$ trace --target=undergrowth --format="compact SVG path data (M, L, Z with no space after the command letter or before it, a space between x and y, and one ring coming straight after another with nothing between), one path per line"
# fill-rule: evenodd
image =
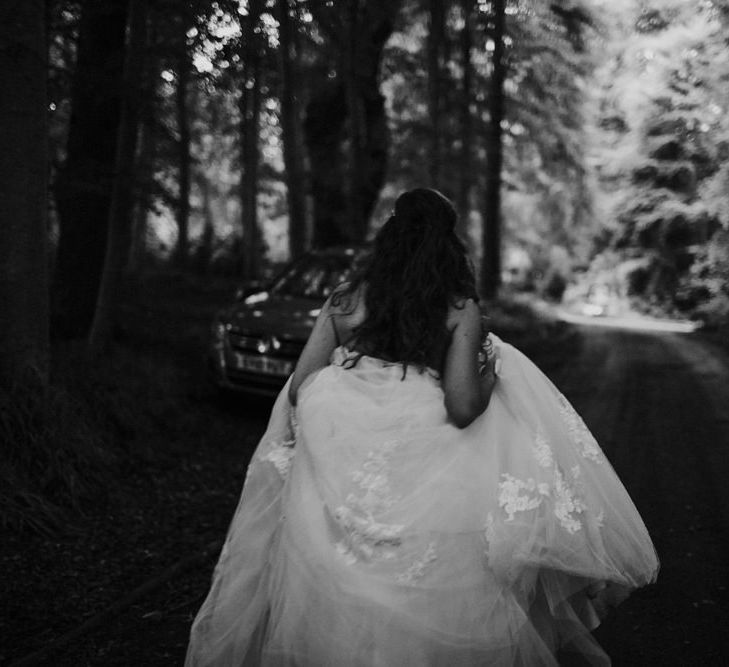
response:
M204 342L214 310L227 302L235 287L231 281L209 280L169 273L135 278L127 283L116 341L111 353L92 361L88 359L83 341L59 342L53 344L51 382L45 385L39 378L31 378L9 390L0 390L0 441L4 455L0 467L0 524L1 528L51 535L82 529L87 510L118 501L127 492L123 483L127 474L176 464L180 457L209 437L216 438L216 426L208 411L201 407L207 390L202 377Z
M54 384L47 385L39 379L30 378L9 390L0 391L0 439L3 443L4 460L0 470L0 518L3 528L29 529L46 534L55 532L64 524L67 528L71 516L81 513L86 502L104 500L108 487L109 471L114 464L115 458L108 433L85 401Z

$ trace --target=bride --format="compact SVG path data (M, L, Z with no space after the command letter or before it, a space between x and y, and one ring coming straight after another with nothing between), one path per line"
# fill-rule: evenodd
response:
M323 308L291 379L276 401L267 430L251 461L241 498L213 577L212 587L193 624L185 665L347 667L558 665L557 652L594 665L609 665L609 658L590 635L605 612L635 588L654 581L659 565L650 537L634 505L598 445L568 401L526 357L491 333L484 340L473 275L463 246L454 232L456 216L450 201L434 190L416 189L400 195L393 214L378 233L370 261L352 281L336 289Z

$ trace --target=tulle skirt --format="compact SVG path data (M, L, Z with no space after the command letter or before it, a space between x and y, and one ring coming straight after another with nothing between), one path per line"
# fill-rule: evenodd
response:
M295 414L283 391L274 405L269 426L251 462L241 498L213 577L212 587L193 624L186 665L256 665L326 667L358 666L557 665L556 650L578 653L585 664L606 665L611 661L590 635L608 606L619 603L631 590L655 580L659 565L652 542L632 501L581 418L548 379L518 350L492 335L500 360L499 377L487 411L462 431L447 422L441 386L434 372L403 368L366 356L350 369L345 348L336 349L331 364L304 382Z

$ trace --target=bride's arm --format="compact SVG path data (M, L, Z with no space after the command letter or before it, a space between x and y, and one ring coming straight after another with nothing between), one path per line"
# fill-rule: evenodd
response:
M481 314L477 304L472 300L467 300L461 309L454 309L450 319L453 323L451 340L446 356L442 382L446 410L452 422L459 428L464 428L484 412L488 404L496 377L489 373L482 377L479 372L478 356L482 338L481 321Z
M305 379L313 372L328 365L330 357L337 344L331 320L332 312L330 300L327 300L318 316L314 327L297 363L289 389L289 399L292 405L296 405L298 391Z

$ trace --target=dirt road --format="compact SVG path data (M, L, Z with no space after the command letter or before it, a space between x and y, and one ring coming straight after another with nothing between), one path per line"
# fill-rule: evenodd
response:
M729 665L729 366L725 354L694 335L631 331L598 327L580 328L582 344L572 361L553 377L584 417L631 494L652 535L663 565L656 585L635 594L597 632L600 641L612 657L615 666L710 666Z

